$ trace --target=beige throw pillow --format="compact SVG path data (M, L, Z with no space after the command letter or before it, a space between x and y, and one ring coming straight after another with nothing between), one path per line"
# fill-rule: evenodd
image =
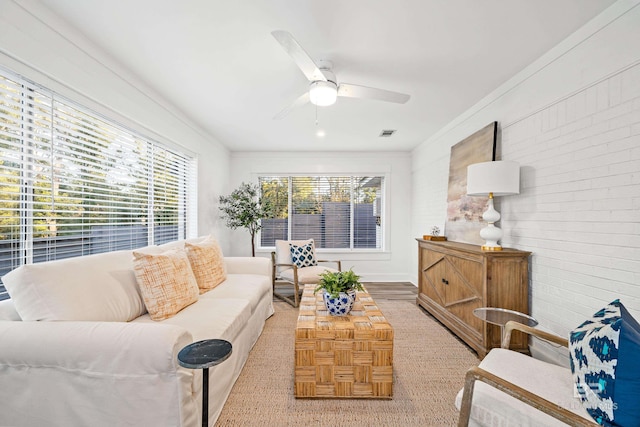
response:
M134 272L146 307L152 320L163 320L173 316L184 308L198 300L199 294L198 285L191 269L187 255L183 250L169 251L159 254L149 254L134 252Z
M203 241L198 243L192 243L186 242L185 247L191 267L201 293L205 292L216 287L226 279L226 272L224 259L221 248L215 238L210 236Z

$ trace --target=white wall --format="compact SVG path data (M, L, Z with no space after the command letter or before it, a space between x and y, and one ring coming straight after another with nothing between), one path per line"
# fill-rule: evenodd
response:
M87 42L83 37L35 2L3 0L0 9L0 66L16 72L33 81L47 87L120 123L169 146L178 147L198 157L198 234L214 233L219 234L226 233L224 226L217 221L217 197L228 190L229 164L229 152L224 146L200 129L148 87L121 67L106 54Z
M501 159L518 161L521 165L521 194L499 199L505 246L531 251L530 285L531 311L543 327L565 336L571 330L604 305L617 298L640 320L640 6L638 1L619 1L587 25L414 150L412 172L412 235L422 235L433 224L443 224L445 217L449 152L451 146L495 119L501 128ZM536 356L563 360L555 349L534 340L532 350ZM417 261L414 256L411 267L413 280L417 280Z
M410 160L409 153L398 153L380 152L358 153L342 152L338 153L314 152L281 153L265 152L234 152L231 157L231 186L236 187L242 182L257 182L258 174L301 173L318 174L326 173L335 174L382 174L386 176L386 205L385 218L388 230L384 251L377 253L357 251L352 252L321 250L323 259L339 259L343 261L343 268L347 269L351 267L367 281L408 281L409 258L413 257L415 252L407 242L409 238L410 176ZM245 230L233 232L231 254L236 255L249 255L251 250L249 233ZM263 252L256 255L268 256L268 252Z

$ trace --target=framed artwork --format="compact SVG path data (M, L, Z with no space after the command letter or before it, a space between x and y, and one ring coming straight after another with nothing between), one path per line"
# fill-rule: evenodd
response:
M495 160L497 128L497 122L493 122L451 147L447 203L447 218L445 226L445 233L448 240L476 244L483 244L483 240L479 237L479 232L484 225L482 221L482 214L487 209L488 198L467 196L467 165Z

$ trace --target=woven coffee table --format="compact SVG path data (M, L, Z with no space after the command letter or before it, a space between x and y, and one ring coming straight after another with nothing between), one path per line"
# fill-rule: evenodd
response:
M327 313L320 291L314 296L314 285L306 285L303 291L295 334L295 369L294 380L295 398L360 398L391 399L393 394L393 329L368 293L359 291L353 308L349 316L332 316Z

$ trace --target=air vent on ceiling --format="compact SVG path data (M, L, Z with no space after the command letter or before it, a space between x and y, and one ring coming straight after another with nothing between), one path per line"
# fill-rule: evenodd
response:
M390 137L397 131L395 130L382 130L379 136L382 137Z

